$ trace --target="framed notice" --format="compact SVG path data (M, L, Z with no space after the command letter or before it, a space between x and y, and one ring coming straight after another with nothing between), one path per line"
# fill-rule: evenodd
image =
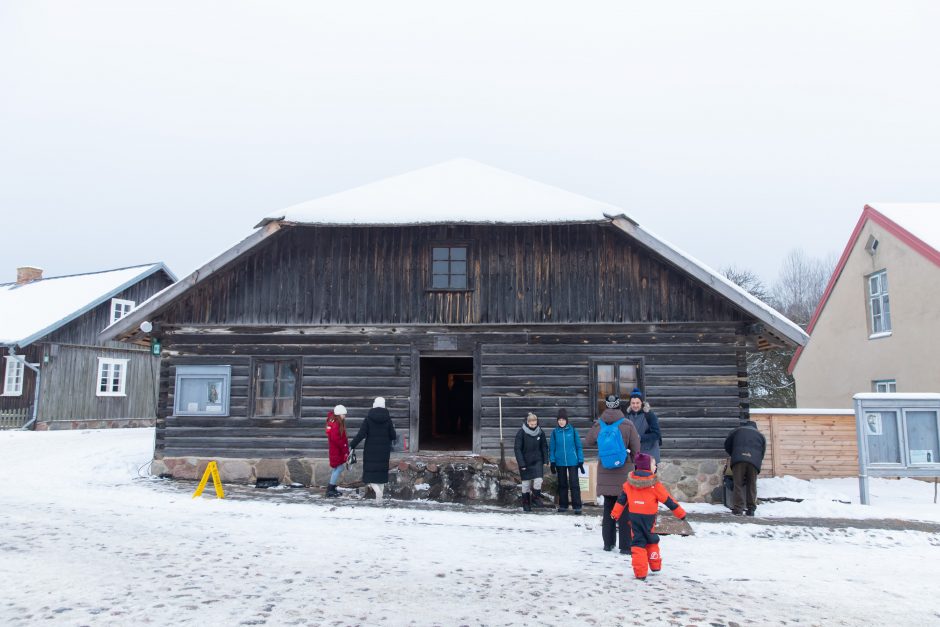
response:
M869 436L879 436L883 435L883 430L882 417L880 413L867 413L865 417L866 431Z

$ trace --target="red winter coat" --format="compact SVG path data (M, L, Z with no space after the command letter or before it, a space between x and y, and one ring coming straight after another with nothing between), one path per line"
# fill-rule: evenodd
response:
M329 411L326 425L326 432L329 445L329 463L331 467L335 468L343 464L347 460L350 451L348 441L348 436L341 428L339 423L335 420L333 412Z

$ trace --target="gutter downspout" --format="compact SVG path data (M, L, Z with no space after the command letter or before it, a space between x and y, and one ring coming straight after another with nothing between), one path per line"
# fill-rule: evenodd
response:
M31 428L35 429L34 425L37 419L40 387L41 379L41 372L38 364L32 364L26 361L25 357L15 354L14 346L10 346L8 350L10 357L22 363L28 368L34 371L36 375L36 379L34 393L34 398L30 420L20 429L27 430Z

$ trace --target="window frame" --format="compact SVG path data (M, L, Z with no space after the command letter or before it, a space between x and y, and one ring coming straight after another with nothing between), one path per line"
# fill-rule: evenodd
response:
M231 382L231 365L204 365L180 364L175 367L174 380L174 391L173 416L230 417ZM185 379L196 379L211 380L222 379L220 404L222 409L218 412L203 410L190 411L181 409L183 398L180 392L181 388L181 382Z
M887 281L887 269L882 269L866 276L866 299L868 314L868 321L870 333L869 339L875 339L890 336L893 330L891 315L889 292L886 287ZM872 291L872 281L877 281L878 287L878 293ZM876 315L883 328L877 330ZM875 314L875 305L877 301L879 313Z
M620 390L620 383L621 379L619 372L620 366L634 366L636 370L636 382L635 386L645 393L645 359L641 357L616 357L589 357L589 369L590 393L592 412L597 412L598 405L601 401L598 397L598 391L597 366L610 365L615 366L614 380L616 385L615 389L621 401L630 394L632 390ZM620 407L625 412L626 408Z
M879 380L872 380L872 391L875 393L897 393L897 384L896 379L881 379ZM887 387L892 387L895 389L886 389L883 391L879 390L878 387L883 384Z
M471 282L471 261L473 242L466 240L447 240L433 242L429 245L428 252L428 286L427 291L438 292L464 292L473 291L474 287ZM466 287L454 287L450 285L452 276L460 276L447 273L449 286L445 287L434 287L434 276L441 273L434 273L434 248L448 248L448 263L452 263L451 254L450 250L456 248L464 248L466 256L464 261L466 270L465 278L466 282Z
M110 324L113 324L133 311L136 307L136 302L131 300L112 298L111 300L110 313ZM125 312L124 307L129 307ZM124 312L119 315L115 315L120 312Z
M97 397L127 397L126 388L128 373L128 367L129 359L125 359L106 357L98 357L98 364L96 372L95 389ZM113 391L114 369L116 365L121 366L120 373L118 380L118 391ZM108 366L106 380L107 390L101 391L102 379L104 374L103 368Z
M250 418L269 419L273 420L280 419L299 419L301 415L303 371L303 361L301 356L278 356L272 357L260 356L251 358L250 363L249 398L248 413ZM296 371L293 396L293 412L289 415L280 415L276 414L268 415L257 414L258 388L258 368L262 363L289 364L294 363ZM273 406L276 408L278 398L288 398L277 396L280 370L278 369L274 381L275 394Z
M23 361L12 356L7 355L5 364L3 390L0 396L11 397L17 397L22 396L25 382L25 365ZM13 387L10 386L12 376ZM11 373L11 364L14 370Z

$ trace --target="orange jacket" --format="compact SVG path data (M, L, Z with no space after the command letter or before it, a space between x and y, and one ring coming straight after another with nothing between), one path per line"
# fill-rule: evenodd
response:
M658 479L656 475L648 471L642 470L629 473L627 481L623 483L622 492L611 513L612 518L619 520L625 509L632 514L649 515L656 515L659 503L665 504L677 518L684 519L687 513L671 496L667 490Z

